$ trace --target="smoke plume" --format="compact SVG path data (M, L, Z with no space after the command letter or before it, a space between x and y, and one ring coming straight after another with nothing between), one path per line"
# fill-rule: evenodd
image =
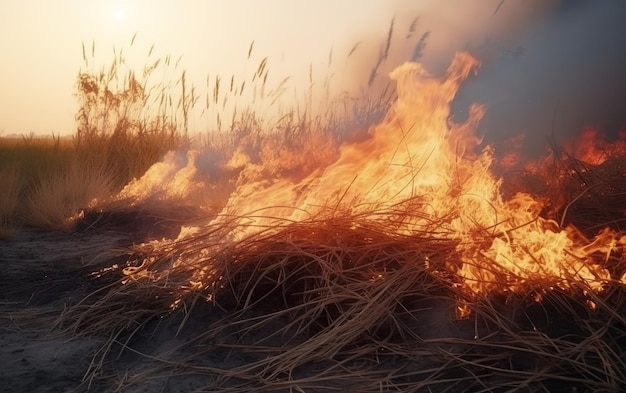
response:
M395 37L391 42L380 34L375 38L372 33L359 37L362 42L380 42L379 47L360 48L371 61L361 61L352 67L349 74L356 80L371 80L374 70L382 86L392 68L406 61L417 60L434 74L442 73L455 52L467 51L480 60L480 71L464 83L452 104L453 121L462 122L466 118L469 105L474 102L485 104L486 113L479 130L487 142L500 142L521 134L525 135L524 145L529 152L543 153L543 147L552 141L560 143L580 133L584 127L592 126L611 137L626 126L626 74L623 70L626 59L626 41L622 25L626 9L626 2L614 0L600 2L499 0L490 2L423 2L397 10L389 31ZM376 55L384 60L378 65Z

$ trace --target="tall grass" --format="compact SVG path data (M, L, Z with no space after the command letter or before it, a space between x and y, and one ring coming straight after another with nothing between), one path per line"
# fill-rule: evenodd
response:
M168 151L191 145L189 130L190 119L199 101L199 94L185 71L178 70L179 59L173 62L171 57L153 58L153 46L148 50L143 67L131 67L124 49L113 51L113 61L97 69L96 44L82 46L84 66L77 75L75 95L78 103L76 118L76 132L72 138L55 137L44 139L31 137L15 140L0 138L0 181L5 191L0 209L0 223L6 234L21 226L43 229L71 230L73 220L96 199L105 199L142 174ZM268 81L270 62L267 56L260 60L252 75L222 77L218 75L207 76L207 91L202 110L207 116L216 116L212 121L217 126L198 138L200 148L217 160L226 163L237 148L251 152L256 163L272 160L288 151L295 157L306 146L324 144L325 156L332 157L341 142L365 135L369 126L383 117L394 98L394 89L383 88L378 94L371 94L369 89L389 53L393 31L393 21L384 48L375 63L369 85L355 95L344 93L331 96L331 77L327 76L323 84L322 97L313 96L313 67L309 71L310 90L295 94L302 97L301 102L269 118L263 109L276 106L291 89L289 76L281 79L273 88ZM244 93L251 95L252 102L248 108L238 107ZM247 50L248 61L253 61L254 41ZM173 80L159 80L157 75L176 75ZM358 43L346 54L353 59ZM134 49L135 35L130 41L130 50ZM297 165L308 165L305 156ZM330 67L333 56L331 51L328 61ZM411 34L415 29L415 20L410 29ZM274 151L272 146L282 146Z
M77 78L77 89L76 96L80 107L76 115L77 129L74 139L79 159L105 162L114 177L114 183L121 188L131 179L140 176L167 151L175 149L188 142L188 120L189 112L198 99L195 93L195 89L186 82L186 72L182 71L178 80L173 87L170 81L153 82L153 73L171 68L170 58L151 60L152 47L149 52L147 61L140 73L127 64L123 50L114 53L114 58L108 67L95 71L89 67L95 56L95 43L91 44L91 60L83 43L83 59L87 69L80 72ZM131 49L134 42L135 36L131 40Z
M16 213L17 208L20 202L20 193L22 186L22 180L18 166L15 164L0 168L0 189L3 189L0 193L0 239L11 237L14 232L14 228L17 220Z
M194 101L193 90L186 86L184 71L177 85L181 92L178 96L173 87L151 82L150 76L161 64L160 60L153 61L138 74L127 66L122 51L115 56L109 67L96 71L89 69L90 59L84 56L86 68L77 75L76 96L79 106L76 117L77 131L73 138L39 138L32 136L20 138L0 138L0 184L3 190L0 208L0 235L8 237L19 227L53 230L71 230L83 210L90 207L96 199L106 199L118 191L132 179L140 176L169 150L176 149L189 142L186 129L188 112ZM179 97L179 104L175 106L173 97ZM159 103L156 111L151 107L154 102ZM162 64L169 67L169 58ZM95 48L92 44L92 64Z

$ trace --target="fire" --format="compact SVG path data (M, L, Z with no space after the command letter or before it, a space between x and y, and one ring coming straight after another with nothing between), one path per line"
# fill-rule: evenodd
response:
M451 121L449 105L461 84L471 72L477 70L479 63L468 54L457 54L444 76L432 76L418 63L406 63L396 68L390 75L397 84L398 98L381 123L370 128L367 139L341 145L337 154L315 154L326 146L318 140L312 140L304 157L295 158L287 153L270 154L252 159L247 149L237 149L221 168L231 171L228 195L219 214L207 221L207 227L228 222L232 230L225 236L231 241L238 241L261 230L271 230L280 223L349 216L354 218L354 227L373 221L385 222L389 230L408 235L415 234L455 242L458 260L449 260L445 268L457 274L461 284L469 294L478 295L493 292L532 291L539 287L568 289L572 285L596 291L612 278L603 263L612 253L626 245L626 237L607 229L590 241L573 227L562 227L556 221L541 217L544 202L528 193L518 193L505 200L501 190L502 181L490 171L495 152L491 146L482 147L475 130L486 109L479 105L470 106L468 120L458 124ZM182 198L211 182L200 178L194 166L195 152L184 165L158 164L141 179L127 187L121 194L145 199L152 190ZM199 227L182 229L178 241L188 240L203 230ZM597 164L605 158L596 150L576 151ZM286 170L294 161L298 172ZM272 146L278 152L281 146Z
M596 129L592 127L585 127L581 136L574 140L570 140L565 146L565 151L572 156L581 161L593 165L600 165L605 162L608 158L626 154L626 130L621 131L616 141L612 143L608 142L604 136Z
M466 124L448 126L448 103L454 98L459 80L463 80L478 63L467 55L461 55L453 64L444 80L430 77L419 64L408 63L396 69L390 76L398 82L399 99L382 123L372 128L366 140L341 146L339 158L333 163L298 182L287 179L248 181L238 183L223 213L248 214L263 211L264 216L297 221L338 212L358 215L392 208L396 210L399 205L418 204L428 218L405 220L400 229L409 231L445 216L456 208L450 199L440 199L450 192L459 194L474 193L476 188L488 186L478 191L478 195L494 193L495 182L485 183L475 172L480 170L485 177L491 159L487 153L475 158L462 156L480 141L467 131L482 117L482 108L477 106L471 109L470 118ZM270 224L259 218L258 225ZM468 198L468 204L476 203L474 198ZM460 158L465 162L459 163L455 158ZM490 219L483 217L491 225Z
M144 175L141 179L135 179L125 186L118 195L118 200L130 199L137 203L145 202L148 199L157 199L173 201L182 201L191 199L204 188L202 181L196 180L197 169L195 165L195 161L198 154L198 151L190 151L184 156L175 152L171 151L164 157L163 161L152 166Z

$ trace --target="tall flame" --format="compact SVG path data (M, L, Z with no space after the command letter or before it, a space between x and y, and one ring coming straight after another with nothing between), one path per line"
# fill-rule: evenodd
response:
M413 234L455 241L459 260L449 260L447 269L456 272L470 293L478 294L490 291L514 291L533 286L540 281L543 286L568 287L574 282L588 289L599 289L612 276L599 262L616 248L626 246L626 238L606 229L592 241L588 241L574 228L562 228L555 222L541 217L542 202L527 193L519 193L507 200L502 197L500 181L489 171L494 158L493 148L487 146L478 151L481 140L476 134L476 128L484 113L482 105L472 105L466 122L458 124L450 121L450 105L460 85L479 63L468 54L458 54L442 77L430 75L420 64L406 63L396 68L390 75L397 84L398 98L381 123L370 128L367 140L341 145L337 159L331 163L322 163L302 177L274 175L263 176L262 168L273 163L265 162L252 164L244 152L238 150L225 166L239 170L233 189L221 213L211 220L211 224L235 218L243 224L229 235L236 240L285 221L299 221L337 216L354 217L354 225L359 225L360 220L384 220L390 230L409 235ZM184 187L180 181L187 179L194 185L193 172L187 165L181 177L166 171L177 187ZM182 231L180 238L188 237L200 229Z

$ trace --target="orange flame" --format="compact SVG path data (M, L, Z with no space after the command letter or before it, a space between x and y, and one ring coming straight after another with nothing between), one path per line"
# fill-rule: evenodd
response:
M479 294L491 291L518 291L538 284L566 288L574 283L589 289L600 289L611 277L608 271L598 263L598 254L608 257L615 249L626 246L626 237L606 230L589 242L573 228L562 228L555 222L541 217L542 202L525 193L520 193L505 201L500 190L501 182L489 171L495 155L489 146L477 151L481 141L474 132L485 111L481 105L470 106L468 120L461 124L450 123L450 105L462 81L479 65L469 54L458 54L443 77L431 76L420 64L406 63L396 68L390 75L397 84L398 99L380 124L370 127L368 139L342 145L337 159L330 164L324 162L301 177L286 176L278 170L267 176L266 168L277 163L268 161L252 163L244 151L237 150L226 166L240 171L224 209L210 224L237 218L243 224L230 234L235 241L262 229L270 228L278 222L303 220L340 215L392 222L395 231L451 240L455 242L460 260L450 260L448 269L456 272L470 293ZM175 173L166 172L175 190L195 189L197 182L189 165ZM187 237L199 229L185 228L179 238ZM122 193L138 193L138 189L130 185Z
M574 140L570 140L565 146L566 152L579 160L592 165L599 165L605 162L608 158L626 154L626 130L620 132L618 139L612 143L608 142L602 134L597 129L590 127L583 128L582 134Z

